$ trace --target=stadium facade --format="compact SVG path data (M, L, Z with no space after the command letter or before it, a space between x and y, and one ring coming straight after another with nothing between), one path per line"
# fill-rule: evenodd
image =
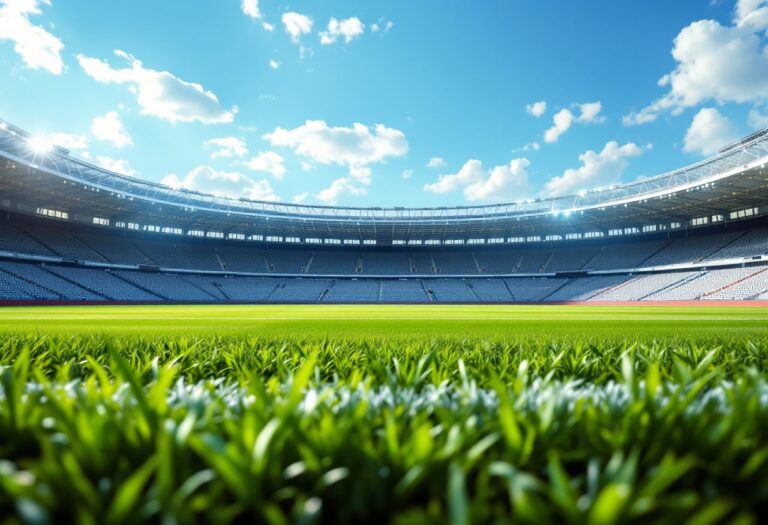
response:
M712 158L666 174L563 197L495 205L434 208L363 208L312 206L225 198L185 191L113 173L75 158L59 146L43 152L32 147L29 134L7 122L0 125L0 301L189 302L560 302L581 301L754 300L768 297L768 129L725 147Z

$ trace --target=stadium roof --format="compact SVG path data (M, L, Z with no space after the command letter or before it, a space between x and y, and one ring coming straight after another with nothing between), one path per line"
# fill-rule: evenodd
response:
M394 241L504 238L578 234L615 229L636 229L656 225L662 229L674 223L686 228L696 218L720 215L727 220L732 212L747 208L763 213L768 200L768 177L764 168L768 158L768 130L761 131L723 148L716 156L678 170L633 182L556 198L483 206L466 206L431 208L366 208L317 206L235 199L173 189L163 185L115 173L74 158L64 148L54 147L42 153L31 146L28 133L8 123L0 123L0 206L27 214L41 210L65 211L72 220L90 222L95 217L109 220L112 225L120 223L173 228L183 231L214 232L230 235L293 237L373 240L386 244Z

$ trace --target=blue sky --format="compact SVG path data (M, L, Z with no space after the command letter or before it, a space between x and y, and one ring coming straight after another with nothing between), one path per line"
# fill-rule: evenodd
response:
M482 204L567 194L660 173L704 158L729 141L768 124L767 0L605 1L403 1L143 0L120 2L69 0L0 0L0 116L34 133L39 144L58 143L91 162L134 176L218 194L280 201L361 206L440 206Z

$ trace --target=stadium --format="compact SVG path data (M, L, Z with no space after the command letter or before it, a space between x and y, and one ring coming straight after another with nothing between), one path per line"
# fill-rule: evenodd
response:
M479 207L427 208L351 208L296 205L225 198L180 190L114 173L73 158L65 149L53 146L41 151L28 133L5 122L0 133L0 191L3 216L0 229L0 299L5 301L251 303L484 303L682 301L732 301L768 299L768 129L723 147L715 157L665 174L564 197Z
M768 523L768 0L601 2L536 2L276 0L86 2L82 0L0 0L0 525L358 525L703 525Z

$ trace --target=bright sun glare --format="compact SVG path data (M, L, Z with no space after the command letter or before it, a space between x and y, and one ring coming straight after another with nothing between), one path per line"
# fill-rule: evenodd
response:
M52 150L54 145L48 137L44 136L36 135L38 136L32 136L27 140L27 144L32 152L38 155L44 155L48 153Z

